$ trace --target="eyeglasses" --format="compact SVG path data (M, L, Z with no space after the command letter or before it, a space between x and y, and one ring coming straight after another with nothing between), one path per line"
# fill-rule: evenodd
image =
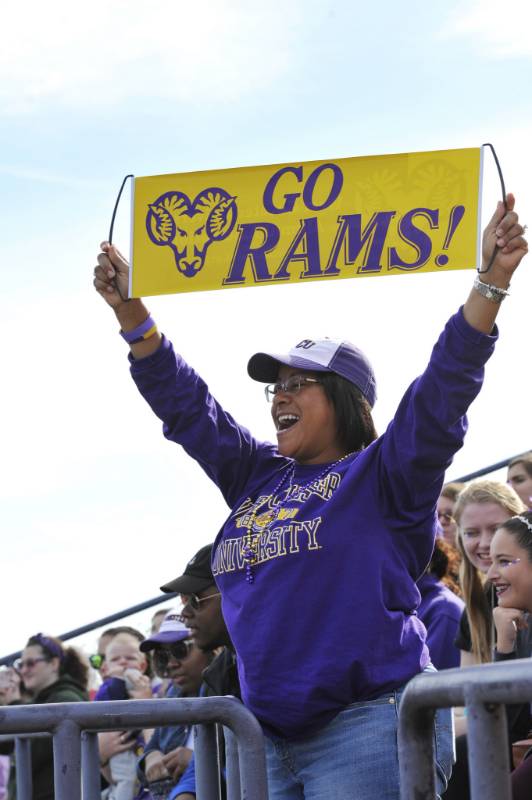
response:
M318 379L301 375L290 376L285 382L278 382L265 386L265 395L268 402L272 402L274 397L280 393L286 393L292 395L294 395L298 393L302 387L308 384L320 384L323 382Z
M189 606L192 610L196 611L200 609L200 604L207 600L215 597L220 596L220 592L217 592L202 598L199 597L195 594L186 595L182 595L183 605L182 611Z
M89 656L89 662L94 669L99 670L101 667L105 659L104 655L97 653Z
M153 653L153 658L155 670L159 675L163 676L167 673L170 660L181 661L188 656L193 644L189 639L188 641L181 641L156 647Z
M51 659L44 657L37 657L35 658L21 659L17 659L14 663L14 668L19 672L25 669L33 669L38 662L46 662Z
M455 522L453 515L449 512L437 512L437 515L438 521L444 520L448 522Z

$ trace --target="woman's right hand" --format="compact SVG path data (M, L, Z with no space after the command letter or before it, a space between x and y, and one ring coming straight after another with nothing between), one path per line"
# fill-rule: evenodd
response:
M98 264L95 268L93 284L96 290L112 308L116 309L126 301L127 303L129 283L129 265L127 261L115 246L105 241L101 245L101 251L97 258Z
M527 625L525 614L522 610L498 606L493 609L493 617L497 635L497 652L502 653L510 653L514 651L516 642L517 631L526 629Z
M94 275L93 284L96 290L114 311L122 331L132 331L147 320L148 312L144 304L140 298L128 299L129 269L129 264L115 246L105 241L101 243L101 251L97 258L98 264L94 269ZM131 345L131 352L135 358L145 358L157 350L161 341L161 335L156 331L147 339L139 341Z

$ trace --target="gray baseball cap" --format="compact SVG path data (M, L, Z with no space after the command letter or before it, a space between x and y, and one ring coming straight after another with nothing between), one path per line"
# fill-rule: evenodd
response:
M276 382L280 364L314 372L331 372L339 375L355 385L373 408L376 400L376 381L373 369L368 359L361 350L348 341L344 340L324 338L315 340L305 339L298 343L286 354L265 353L261 352L254 354L249 360L247 369L250 377L258 382L271 383Z

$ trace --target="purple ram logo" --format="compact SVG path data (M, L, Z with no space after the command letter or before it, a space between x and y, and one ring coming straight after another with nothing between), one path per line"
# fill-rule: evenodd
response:
M166 192L149 205L149 209L146 219L147 232L152 242L157 245L170 247L174 254L177 270L186 277L194 277L203 267L208 247L211 243L225 239L233 230L237 216L236 200L224 190L216 187L211 187L200 192L192 203L186 194L177 190Z

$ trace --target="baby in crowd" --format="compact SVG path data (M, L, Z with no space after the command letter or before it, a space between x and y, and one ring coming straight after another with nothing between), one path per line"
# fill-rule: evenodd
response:
M105 652L105 679L95 698L96 701L134 699L150 699L152 695L150 679L145 673L148 666L146 656L141 652L138 639L127 633L119 633L107 644ZM133 798L142 796L137 777L137 760L143 749L145 739L142 731L127 731L122 736L122 741L130 747L110 757L108 761L101 764L109 786L101 796L106 800L133 800Z

